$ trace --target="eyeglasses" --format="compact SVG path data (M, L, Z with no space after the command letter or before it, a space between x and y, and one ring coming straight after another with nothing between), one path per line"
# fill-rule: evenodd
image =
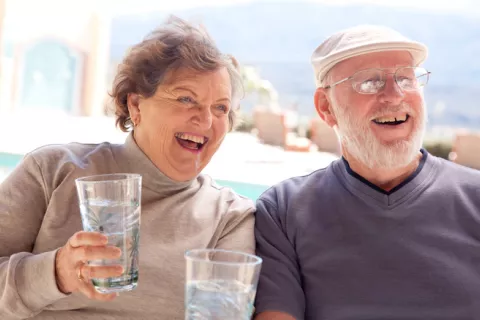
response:
M325 89L330 88L346 81L351 80L352 87L357 92L361 94L375 94L384 89L387 79L387 75L392 74L397 85L404 91L415 91L426 85L428 83L430 72L423 68L419 67L400 67L393 73L388 73L384 71L386 69L378 69L376 68L361 70L349 77L341 80L333 84L326 86Z

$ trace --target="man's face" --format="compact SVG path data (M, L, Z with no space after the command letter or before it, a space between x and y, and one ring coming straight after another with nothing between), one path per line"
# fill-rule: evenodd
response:
M328 80L330 84L351 76L357 71L374 68L384 69L387 74L385 86L376 94L364 94L360 93L352 87L352 79L332 87L328 93L331 109L336 121L335 129L340 138L342 145L349 154L369 168L378 168L391 169L403 167L411 163L418 154L422 144L426 123L426 112L424 106L423 92L419 90L411 91L402 90L394 79L393 73L400 67L413 66L412 58L407 51L391 51L366 54L343 61L332 69Z

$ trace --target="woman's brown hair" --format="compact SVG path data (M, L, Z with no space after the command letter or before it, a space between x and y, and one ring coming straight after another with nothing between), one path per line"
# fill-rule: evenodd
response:
M172 16L162 25L153 31L141 42L132 47L118 67L110 95L113 99L115 107L116 125L123 131L129 131L133 126L128 110L127 99L128 94L135 93L147 98L154 95L158 86L164 80L167 73L174 72L180 68L188 68L198 72L211 72L223 67L227 68L230 78L232 90L232 106L229 116L230 130L236 125L236 114L240 100L243 96L243 88L237 60L231 56L222 54L204 28L197 28L177 17Z

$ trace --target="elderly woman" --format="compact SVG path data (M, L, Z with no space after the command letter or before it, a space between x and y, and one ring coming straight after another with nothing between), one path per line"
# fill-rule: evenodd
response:
M221 54L209 37L202 31L177 18L172 18L130 50L119 67L111 94L116 106L116 123L122 130L131 131L123 145L104 143L98 145L76 144L46 146L31 152L0 186L0 319L156 319L184 319L185 250L195 248L219 248L254 253L253 223L254 202L236 195L230 189L218 187L208 176L200 174L235 123L235 112L241 97L241 83L232 58ZM139 285L135 290L118 295L98 293L88 279L113 277L121 274L121 267L91 267L84 261L119 258L119 249L105 244L106 239L99 233L83 232L75 184L75 178L106 173L137 173L142 175L142 212Z

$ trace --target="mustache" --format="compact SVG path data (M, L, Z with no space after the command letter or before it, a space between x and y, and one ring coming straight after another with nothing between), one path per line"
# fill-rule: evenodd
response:
M371 120L381 117L386 116L393 113L406 113L411 116L415 116L415 110L407 103L403 102L398 105L384 105L380 107L373 111L369 117Z

